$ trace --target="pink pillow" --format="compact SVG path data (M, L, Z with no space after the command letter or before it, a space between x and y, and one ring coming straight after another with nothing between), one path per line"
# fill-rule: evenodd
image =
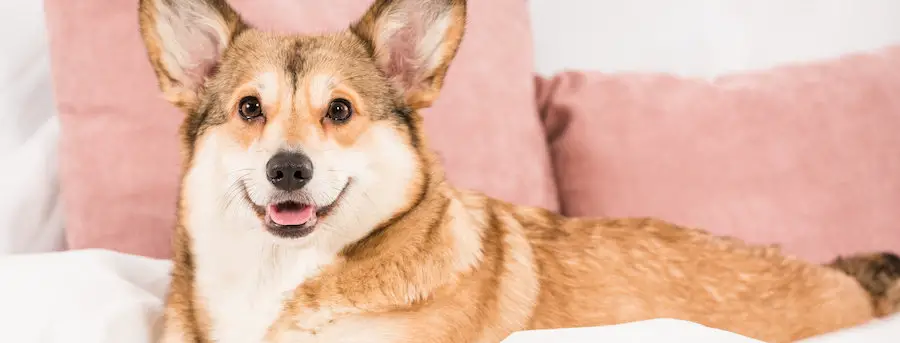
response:
M653 216L754 242L781 244L787 252L822 262L838 254L881 249L900 251L900 47L877 53L848 57L821 63L792 66L705 81L662 75L606 75L598 73L566 73L539 85L563 213L577 216Z
M73 248L103 248L156 257L169 257L169 239L173 223L180 166L177 127L183 116L161 98L139 37L137 25L137 1L77 0L46 0L56 92L62 126L61 149L61 179L69 244ZM434 108L426 111L426 127L434 147L446 161L449 178L459 186L478 189L503 199L555 209L557 205L548 152L534 102L532 54L526 3L520 0L470 1L468 33L450 70L444 89ZM362 14L373 0L234 0L233 5L251 22L266 28L307 32L343 28Z

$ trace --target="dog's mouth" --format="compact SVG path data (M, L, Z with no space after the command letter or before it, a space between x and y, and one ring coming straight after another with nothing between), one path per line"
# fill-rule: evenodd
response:
M275 200L264 206L259 205L252 201L245 186L244 191L245 199L255 212L269 232L276 236L283 238L302 238L313 232L317 223L328 216L339 203L350 186L349 179L334 201L326 205L318 206L311 202L292 200Z
M274 224L281 226L299 226L304 225L318 218L315 206L291 201L284 201L286 202L273 203L266 206L265 213L266 218Z

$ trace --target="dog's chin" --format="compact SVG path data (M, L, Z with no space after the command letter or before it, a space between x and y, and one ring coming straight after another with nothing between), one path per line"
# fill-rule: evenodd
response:
M246 201L260 220L264 228L271 234L278 238L289 240L294 240L305 237L314 232L317 225L329 216L342 199L350 186L352 180L348 180L334 200L326 204L317 204L311 201L302 199L305 197L289 194L283 194L274 197L265 205L258 204L251 199L245 186L244 195Z

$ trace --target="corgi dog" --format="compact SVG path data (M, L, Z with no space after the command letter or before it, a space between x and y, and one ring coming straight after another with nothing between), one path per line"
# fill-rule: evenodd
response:
M884 291L899 277L868 271L898 265L895 255L883 254L853 256L826 267L783 256L775 247L758 247L650 218L616 219L567 218L547 210L511 204L448 185L435 154L429 149L418 111L434 103L465 31L466 0L378 0L344 31L320 35L287 35L257 30L223 0L140 0L140 30L163 96L186 114L181 130L184 166L174 238L174 266L160 340L167 343L202 342L235 343L277 342L366 343L428 342L495 343L520 330L608 325L655 318L677 318L771 342L786 342L860 324L897 309ZM879 286L863 288L862 277Z

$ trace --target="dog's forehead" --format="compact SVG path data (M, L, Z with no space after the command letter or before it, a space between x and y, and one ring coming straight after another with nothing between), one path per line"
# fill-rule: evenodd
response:
M359 39L352 35L343 33L311 36L303 35L281 35L255 31L241 36L236 40L232 54L226 62L233 65L225 66L233 72L230 79L237 83L245 83L259 78L260 74L275 73L285 80L285 84L296 85L299 80L308 80L317 76L328 75L339 79L359 88L366 88L379 75L365 47Z

